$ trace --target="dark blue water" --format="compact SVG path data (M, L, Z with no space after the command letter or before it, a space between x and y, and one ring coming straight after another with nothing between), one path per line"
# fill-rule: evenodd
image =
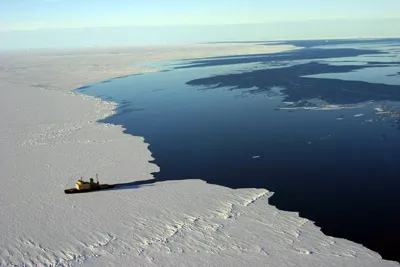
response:
M375 40L370 43L339 42L316 48L311 41L308 46L303 43L304 49L270 55L236 56L157 63L168 71L131 76L79 89L77 91L120 103L117 114L102 121L124 126L128 134L144 136L161 172L153 174L157 181L184 179L201 179L211 183L234 188L264 188L276 192L269 202L282 210L299 211L301 216L313 220L326 234L344 238L360 243L380 253L384 258L400 261L400 233L397 229L400 224L400 80L399 40Z

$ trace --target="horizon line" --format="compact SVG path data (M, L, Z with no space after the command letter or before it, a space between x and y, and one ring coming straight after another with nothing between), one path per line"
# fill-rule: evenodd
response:
M123 28L146 27L152 28L159 27L205 27L228 26L255 25L265 25L272 24L300 22L327 21L391 21L396 20L400 21L400 17L396 18L332 18L328 19L320 18L300 19L284 20L274 20L262 22L231 23L211 24L135 24L127 25L93 26L71 27L36 28L6 29L0 29L0 33L21 32L44 31L67 30L74 30L97 29L102 29Z

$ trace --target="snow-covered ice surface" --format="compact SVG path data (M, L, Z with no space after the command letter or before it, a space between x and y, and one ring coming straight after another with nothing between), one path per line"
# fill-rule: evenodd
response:
M68 91L80 86L124 75L151 70L132 65L141 61L249 53L272 52L290 48L278 46L271 48L246 44L236 45L225 44L181 47L151 47L151 56L145 48L119 49L115 48L68 51L48 51L0 53L0 168L1 172L0 203L0 266L268 266L400 266L397 262L383 261L378 254L350 241L325 236L311 221L299 217L297 213L280 211L267 203L272 193L264 189L231 189L208 184L200 180L185 180L154 183L86 194L66 195L63 190L73 186L77 178L100 174L100 182L113 184L153 179L151 173L160 169L148 161L153 158L143 138L123 134L120 126L100 124L95 121L113 113L115 105Z

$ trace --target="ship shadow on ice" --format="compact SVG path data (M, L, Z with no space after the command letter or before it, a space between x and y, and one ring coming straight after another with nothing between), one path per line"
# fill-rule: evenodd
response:
M153 179L151 180L145 180L130 182L124 183L112 184L113 188L108 189L107 191L118 190L139 189L138 188L142 187L153 186L153 184L161 181L155 180L157 179Z
M187 180L185 179L171 179L163 180L155 179L152 179L148 180L143 180L131 182L114 184L110 184L114 187L106 190L109 191L122 190L137 189L143 187L154 186L163 182L169 182L174 181L179 182L177 181Z

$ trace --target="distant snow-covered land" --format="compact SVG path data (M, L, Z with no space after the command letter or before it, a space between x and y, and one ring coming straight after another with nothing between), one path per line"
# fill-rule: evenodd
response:
M85 194L67 195L62 190L73 186L80 176L87 178L99 173L100 182L112 184L154 179L150 173L160 169L148 161L153 159L144 138L123 134L120 126L100 124L95 121L114 113L115 104L70 92L77 87L129 74L154 70L138 67L134 63L148 61L223 55L275 52L294 48L290 46L263 46L247 44L212 44L214 45L169 46L133 48L104 48L0 53L0 165L2 184L0 190L0 266L247 266L400 266L397 262L383 261L378 254L350 241L326 236L310 221L299 217L297 213L280 211L267 203L272 193L264 189L231 189L208 184L200 180L187 180L151 183L137 187L129 186L120 189Z

